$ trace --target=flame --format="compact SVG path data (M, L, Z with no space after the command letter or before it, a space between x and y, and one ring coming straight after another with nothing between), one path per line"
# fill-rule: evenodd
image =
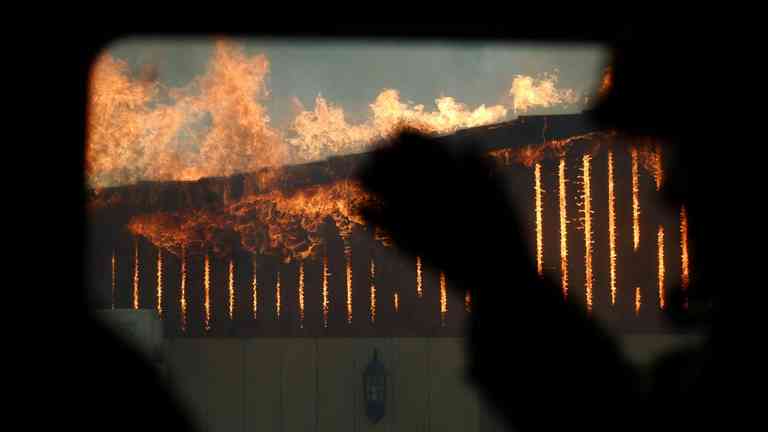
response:
M640 148L640 158L645 169L653 176L657 192L660 191L664 176L661 146L657 143L653 145L645 145Z
M616 202L614 180L614 160L613 151L609 149L608 156L608 190L609 200L608 204L609 230L609 235L610 283L611 305L615 305L617 292L617 277L616 260L617 256L616 249L616 217L615 210Z
M375 264L373 256L370 262L370 317L371 323L375 323L376 313L376 298L375 275Z
M660 309L665 309L665 303L664 280L665 275L664 254L664 230L662 226L659 226L657 235L658 253L658 283L659 305Z
M157 307L156 305L158 315L162 318L163 314L163 260L162 249L158 249L157 264Z
M346 296L347 316L347 320L348 324L352 324L352 252L351 245L345 244L344 248L344 252L346 263Z
M422 287L423 280L422 269L422 265L420 256L416 256L416 280L417 298L421 298L423 294Z
M636 287L635 290L635 302L634 300L635 309L634 307L636 317L638 315L639 315L642 302L641 292L640 287Z
M304 322L304 262L300 260L299 269L298 294L299 310L299 316L300 328L303 328Z
M680 241L681 253L681 285L683 290L687 290L690 284L689 267L688 238L688 221L686 207L682 205L680 213L680 231L681 237Z
M206 71L185 88L166 88L157 82L132 78L125 62L104 54L96 60L91 72L86 149L86 166L89 182L96 186L130 183L139 180L193 180L204 176L227 175L244 171L252 171L259 167L281 165L287 161L288 147L282 140L281 134L269 125L270 119L262 103L268 93L265 82L269 69L269 60L263 55L247 56L241 47L229 41L218 40Z
M327 256L323 256L322 284L322 298L323 318L323 322L324 328L328 328L329 299L328 280L329 273L328 270L328 260Z
M254 320L257 319L258 313L258 290L257 271L256 260L255 255L252 260L252 314Z
M556 70L554 73L544 73L538 79L530 76L516 75L513 79L509 93L513 98L513 111L516 113L523 113L534 107L540 107L547 108L562 104L572 104L577 102L578 98L575 92L570 89L558 89L556 86L558 79L558 74Z
M394 309L396 313L399 311L399 293L397 292L396 291L393 295L393 297Z
M280 277L280 273L279 271L277 272L276 281L275 295L276 301L276 317L279 321L280 318L281 310L281 290Z
M508 111L502 104L489 107L482 105L473 110L449 96L439 98L434 101L438 111L426 112L424 106L401 102L399 90L391 89L383 89L370 106L370 118L361 124L351 124L347 122L343 108L332 104L320 95L316 96L314 110L306 112L298 101L293 102L302 110L295 118L292 126L295 136L286 141L295 148L301 162L321 159L330 155L345 154L363 151L375 140L388 137L401 128L406 127L415 128L429 134L446 134L460 129L494 123L503 119Z
M536 252L537 272L540 277L543 277L543 242L542 199L542 195L543 191L541 187L541 165L538 161L535 165L535 184L534 188L535 196L535 208L536 230Z
M591 192L591 182L590 173L591 155L585 154L582 158L582 173L583 189L582 202L583 226L585 243L585 276L586 302L588 311L591 312L592 308L593 279L592 264L592 225Z
M631 146L632 176L632 204L633 226L633 250L637 251L639 247L640 237L640 211L639 188L638 152L636 146Z
M447 295L446 280L444 272L441 271L439 277L440 275L440 304L441 322L441 326L445 326L445 323L447 311Z
M181 324L181 330L186 333L187 327L187 293L186 289L187 275L186 248L182 252L180 274L181 272L180 291L180 296Z
M612 68L610 65L605 68L598 93L599 97L605 96L610 90L613 86L613 73Z
M564 298L567 299L568 291L568 258L567 235L567 201L566 178L566 168L565 159L561 158L559 162L558 174L559 188L559 213L560 235L560 253L561 275L561 284Z
M116 252L113 248L113 252L111 260L111 276L112 274L111 282L111 286L112 290L111 295L111 308L114 310L116 307L116 282L117 274L116 276L117 271L116 262Z
M235 273L234 261L230 258L228 269L228 315L231 321L234 319L235 306L235 283L234 279Z
M133 300L133 309L139 309L140 306L139 301L139 258L138 239L134 237L134 261L133 284L133 290L132 294Z
M211 295L210 286L210 262L208 254L206 254L204 260L204 326L206 331L210 331L211 327L211 302L210 293Z
M469 290L466 290L464 299L465 311L465 312L470 313L471 311L471 295Z

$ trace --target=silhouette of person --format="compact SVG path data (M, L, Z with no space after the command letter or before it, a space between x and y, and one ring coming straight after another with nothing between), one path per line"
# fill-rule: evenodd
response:
M700 249L693 258L698 273L688 291L688 311L683 311L679 288L671 294L670 318L679 325L694 325L708 334L706 344L662 357L648 370L634 366L625 358L616 341L574 301L564 301L557 283L537 276L524 233L489 160L470 150L450 149L430 137L405 130L372 153L359 174L363 186L377 197L377 203L364 209L366 220L387 230L398 247L447 273L453 289L473 289L473 306L467 345L469 374L488 402L502 414L513 430L635 430L683 427L695 429L710 419L693 413L713 407L716 376L712 350L717 299L707 278L717 280L717 275L700 271L715 259ZM694 239L712 239L712 234L702 231L703 218L711 212L712 179L689 150L699 130L672 108L659 106L658 95L673 94L672 86L683 86L676 94L687 94L689 83L669 82L668 73L688 71L691 66L679 57L679 45L660 38L643 40L643 44L622 43L613 61L614 88L592 115L607 128L615 128L630 134L649 135L666 140L667 173L664 195L672 205L685 204L689 211L689 236Z

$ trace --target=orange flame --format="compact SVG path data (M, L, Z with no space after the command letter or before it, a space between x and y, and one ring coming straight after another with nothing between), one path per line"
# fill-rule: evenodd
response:
M351 246L347 244L344 248L344 253L346 261L346 296L347 316L347 320L348 324L352 324L352 253Z
M664 252L664 230L662 226L659 226L658 231L657 237L658 249L658 283L659 305L660 309L665 309L665 303L664 280L665 275Z
M328 270L328 260L327 256L323 256L322 284L322 298L323 318L323 322L324 328L328 328L329 299L328 280L329 273Z
M234 261L230 258L228 269L228 315L231 321L234 319L235 306L235 281L234 283L235 272Z
M303 328L304 322L304 287L304 262L300 260L299 271L298 298L299 306L299 318L300 328Z
M180 296L181 324L181 330L186 333L187 327L187 293L186 289L187 275L186 249L183 249L182 252L180 274L181 272L180 291Z
M117 270L116 265L116 252L114 249L113 252L111 262L111 267L112 277L111 282L112 282L111 286L112 290L111 295L111 308L114 310L116 307L116 274Z
M423 293L422 290L422 284L423 280L422 271L422 265L420 256L416 256L416 280L417 298L421 298Z
M210 272L211 272L209 256L206 253L204 260L204 325L206 331L210 331L211 327L211 304L210 277Z
M541 165L538 161L535 165L534 175L535 179L534 193L535 191L535 209L536 231L536 252L537 272L540 277L543 277L543 235L542 200L542 195L543 191L541 185Z
M640 211L639 188L638 152L636 146L631 146L632 176L632 204L633 226L633 250L637 251L639 247L640 237Z
M395 292L393 295L393 297L394 309L396 313L399 311L399 293Z
M566 168L565 159L561 158L559 162L558 174L559 186L559 214L560 236L560 253L561 275L561 284L564 298L567 299L568 291L568 258L567 235L567 201L566 178Z
M617 292L617 277L616 260L617 256L616 249L616 222L615 205L614 168L614 160L613 151L609 149L608 156L608 190L609 200L608 205L609 221L609 235L610 283L611 305L615 305Z
M609 64L609 66L605 68L603 76L600 87L598 91L598 96L603 96L607 94L613 86L613 77L612 68Z
M582 159L582 173L583 189L582 202L583 224L585 244L585 277L586 301L588 312L592 311L593 278L592 265L592 225L591 192L591 184L590 171L591 155L585 154Z
M157 307L156 305L158 315L162 318L163 314L163 260L162 249L158 249L157 264Z
M258 316L258 290L257 269L255 255L252 259L252 284L251 282L252 288L252 314L254 321Z
M276 317L279 321L280 318L281 312L281 288L280 277L280 273L279 271L277 272L276 281L275 295L276 301Z
M680 213L680 229L681 237L680 241L681 251L681 285L684 290L688 289L690 283L689 268L688 239L688 220L685 206L682 206Z
M440 304L441 322L441 326L445 326L445 323L447 311L447 295L446 280L444 272L440 271Z
M653 145L645 145L640 148L640 152L641 160L645 169L653 176L657 192L659 191L663 182L664 175L663 168L662 153L661 146L657 143Z
M139 301L139 258L138 239L134 237L134 261L133 284L133 291L132 295L133 299L133 309L139 309L140 306Z
M635 308L634 308L636 317L638 315L639 315L641 307L642 301L641 292L640 287L636 287L635 290L635 300L634 304Z
M375 275L375 264L373 256L370 262L370 317L371 323L375 323L376 313L376 298Z
M574 91L569 89L558 89L556 86L558 79L557 70L553 73L548 73L542 74L540 78L534 78L529 76L517 75L514 78L509 93L513 98L513 108L514 112L519 113L525 112L534 107L541 107L546 108L562 104L572 104L577 102L578 98Z

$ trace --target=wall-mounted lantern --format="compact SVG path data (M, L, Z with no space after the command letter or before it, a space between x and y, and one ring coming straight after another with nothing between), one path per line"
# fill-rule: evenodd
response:
M378 350L374 349L372 358L365 370L363 376L363 386L366 408L366 415L374 424L379 422L385 416L386 400L386 383L387 373L383 363L379 359Z

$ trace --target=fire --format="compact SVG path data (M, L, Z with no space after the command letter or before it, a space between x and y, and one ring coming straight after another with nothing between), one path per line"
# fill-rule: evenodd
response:
M228 315L231 321L234 319L235 305L235 281L234 283L235 272L234 261L230 258L228 269Z
M559 190L559 215L560 237L560 253L561 275L561 284L564 298L567 299L568 291L568 258L567 235L567 201L566 178L566 168L565 159L561 158L559 162L558 172Z
M420 256L416 256L416 280L417 298L421 298L423 293L422 288L423 277L422 274L422 265Z
M399 293L395 292L393 295L393 301L395 313L399 311Z
M111 272L112 276L111 281L111 308L114 310L116 307L116 280L117 276L116 275L117 271L116 262L116 252L113 248L113 252L111 260Z
M653 145L645 145L640 148L640 159L645 169L653 176L657 192L659 191L663 182L664 173L663 169L662 152L661 147L657 142Z
M634 305L635 315L639 315L642 302L641 292L640 287L636 287L635 290L635 296Z
M471 311L471 295L469 290L466 290L464 300L465 312L470 313Z
M134 237L134 261L133 284L133 291L132 295L133 301L133 309L139 309L140 306L139 301L139 256L138 239Z
M535 184L534 188L535 196L535 209L536 231L536 252L537 272L540 277L543 277L543 236L542 201L542 195L543 191L541 185L541 165L538 161L535 165Z
M158 315L162 318L163 314L163 258L162 249L158 248L157 265L157 307L156 305Z
M181 272L180 291L180 296L181 324L181 330L186 333L187 325L187 293L186 291L187 273L186 251L185 248L182 252L180 274Z
M375 262L372 256L370 263L370 317L371 323L375 323L376 315L376 298L375 275Z
M640 211L639 188L638 152L636 146L631 146L632 195L632 204L633 226L633 250L637 251L639 247L640 237Z
M324 328L328 327L329 300L328 279L329 274L328 269L328 260L327 255L323 257L322 282L322 301L323 323Z
M680 241L681 253L681 285L683 290L687 290L690 284L689 267L688 240L688 220L685 206L682 206L680 213L680 231L681 237Z
M517 113L525 112L534 107L541 107L546 108L561 104L572 104L577 102L578 98L575 92L569 89L558 89L556 86L558 79L557 70L553 73L548 73L542 74L540 78L534 78L529 76L517 75L513 79L509 93L513 98L513 111Z
M664 254L664 228L659 225L657 237L658 251L658 284L659 306L661 310L665 309L665 303L664 280L665 275Z
M609 232L610 282L611 305L615 305L617 292L617 277L616 260L617 256L616 251L616 228L615 199L614 172L614 160L613 151L609 149L608 156L608 190L609 200L608 205L609 221Z
M252 283L251 281L252 289L252 315L254 320L257 319L258 313L258 290L257 269L255 255L252 260Z
M350 245L344 245L344 253L346 261L346 298L347 316L347 320L348 324L352 324L352 251Z
M276 281L275 295L276 301L275 305L276 307L276 317L279 321L281 313L281 292L280 273L279 271L277 272Z
M300 328L303 328L304 324L304 315L305 311L304 296L304 262L300 260L299 269L298 294L299 310L299 318Z
M582 201L583 223L585 251L585 281L587 310L591 313L592 307L593 278L592 267L592 225L591 192L591 182L590 173L591 155L585 154L582 159L582 172L583 190Z
M603 96L608 93L613 86L613 77L612 68L609 64L609 66L605 68L603 76L600 87L598 91L598 96Z
M441 324L443 326L445 326L445 322L447 311L447 291L445 274L441 270L440 275L440 302Z
M208 254L206 254L204 260L204 325L206 331L210 331L211 327L211 304L210 277L210 262Z

